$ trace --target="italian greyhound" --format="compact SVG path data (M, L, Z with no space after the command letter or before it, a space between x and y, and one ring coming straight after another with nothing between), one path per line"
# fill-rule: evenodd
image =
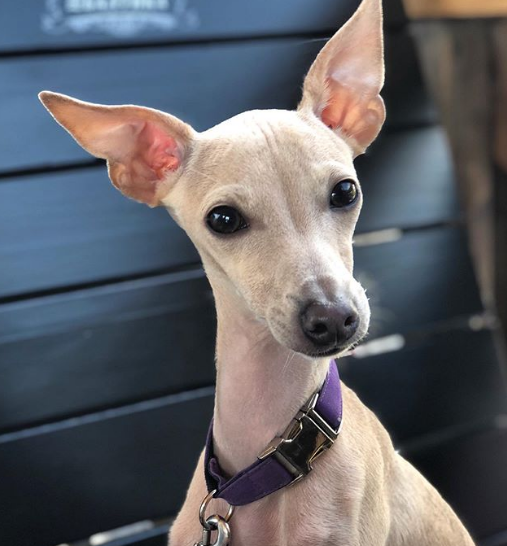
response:
M293 439L280 439L289 422L308 427L308 436L316 445L298 445L312 463L290 485L239 506L228 523L226 496L210 501L216 516L198 520L203 499L216 496L205 473L210 455L202 453L182 508L170 531L170 546L231 542L235 546L382 546L473 546L473 541L451 508L418 471L396 452L384 427L351 390L337 381L344 424L327 437L324 428L309 419L308 399L320 392L330 372L330 359L344 354L368 332L370 313L365 291L353 276L352 237L363 199L353 162L377 137L386 116L381 96L384 74L381 0L364 0L354 15L323 47L304 80L302 99L296 111L260 110L244 112L200 134L174 116L145 107L96 105L51 92L41 92L40 99L53 116L90 154L107 160L110 181L125 195L150 206L164 206L197 247L214 294L218 321L216 348L217 375L213 427L208 447L227 480L261 461L268 445L271 454ZM219 519L227 523L228 535L213 538L205 529L221 531ZM279 472L294 471L288 457Z

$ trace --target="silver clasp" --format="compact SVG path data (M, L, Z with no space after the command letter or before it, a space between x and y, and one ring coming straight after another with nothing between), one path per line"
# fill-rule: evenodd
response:
M262 460L272 455L294 476L294 483L309 473L312 469L312 462L333 445L340 431L341 425L336 431L316 412L315 407L320 393L316 392L307 402L285 430L281 436L274 439L258 457Z
M225 519L218 515L213 515L208 517L205 522L207 526L203 528L202 540L194 546L228 546L230 539L230 527ZM214 542L211 542L212 538L211 537L213 531L217 532Z
M213 498L217 490L212 490L203 500L199 509L199 520L203 528L202 539L201 541L195 544L195 546L228 546L230 539L230 527L228 523L234 512L234 506L230 505L226 514L224 517L216 514L210 516L206 518L206 510L208 505ZM216 532L215 542L211 542L212 538L212 534L215 530Z

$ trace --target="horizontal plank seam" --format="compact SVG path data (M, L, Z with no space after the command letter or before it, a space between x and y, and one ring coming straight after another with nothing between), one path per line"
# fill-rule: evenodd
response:
M33 299L47 297L106 286L114 285L119 283L138 280L191 269L202 266L200 262L190 262L184 265L173 267L147 271L137 274L109 278L83 283L79 283L26 292L7 295L0 297L0 311L2 310L2 306L23 301L28 301ZM414 225L407 225L403 226L395 225L390 225L380 226L376 229L363 230L357 229L356 233L362 235L388 229L399 229L405 234L430 230L455 228L463 226L463 218L452 218L445 221ZM363 246L365 249L368 245Z
M190 48L214 45L249 43L254 42L288 40L326 41L339 29L339 26L327 28L320 31L287 33L271 33L230 36L187 39L159 40L133 43L107 44L84 46L52 47L15 50L6 50L0 51L0 58L14 58L63 55L72 54L85 54L90 52L126 51L134 49L167 48ZM405 33L407 24L402 24L385 25L386 33Z
M424 326L423 328L414 329L407 332L394 332L388 335L398 334L403 336L405 343L400 350L404 351L417 349L428 340L444 334L452 334L458 332L470 332L471 335L476 335L480 330L475 330L470 327L470 318L477 315L460 315L444 321L435 322ZM359 366L366 362L375 355L358 359L355 365ZM71 418L69 414L63 419L61 415L57 421L49 421L44 425L49 425L54 422L66 421ZM77 414L72 415L72 418L78 418L82 415L88 415L89 409ZM492 324L486 322L482 330L491 330ZM29 426L25 425L21 430L26 429L36 429L39 425ZM128 406L136 403L135 402L127 403L123 402L119 407ZM104 410L98 410L90 414L100 414ZM383 338L378 338L372 337L368 342L374 341ZM6 429L3 435L11 433L10 429ZM188 388L181 392L189 392L194 390ZM171 396L176 393L171 393L163 396ZM13 429L12 432L16 432L17 429ZM160 399L159 396L153 399ZM0 439L2 433L0 431Z
M475 420L459 425L452 426L421 435L414 439L400 444L402 445L396 447L403 456L410 456L418 452L429 450L441 445L452 443L461 439L479 434L483 432L503 429L500 423L505 415L501 413L495 416L483 419Z
M163 537L169 533L170 523L165 523L167 524L157 525L153 528L149 530L134 534L107 542L102 545L104 546L136 546L140 541L144 541L151 538ZM74 544L73 546L79 546L81 545ZM171 514L172 517L176 514Z
M52 294L48 295L12 303L6 303L0 306L0 314L22 309L36 305L45 305L49 303L56 303L63 298L67 302L81 299L87 301L90 297L105 296L109 296L128 291L136 291L188 281L205 278L205 274L200 262L181 269L163 274L124 280L112 283L107 283L89 288L86 287L61 294Z
M29 341L33 339L39 339L42 337L75 333L80 334L87 330L107 327L113 325L119 325L125 323L129 323L143 319L152 319L158 317L165 317L183 311L193 311L196 315L199 308L201 316L206 309L211 306L211 290L208 298L204 297L199 301L182 302L177 304L169 305L160 305L117 313L112 316L97 313L96 317L73 322L70 325L62 323L55 325L50 325L24 329L20 332L5 335L0 332L0 351L2 345Z
M506 530L484 538L480 541L479 546L507 546L507 528ZM105 545L108 546L110 545Z
M105 167L105 161L91 158L87 160L57 164L50 164L20 169L14 169L0 172L0 182L6 179L13 179L30 178L37 175L62 172L69 172L79 170L87 170L91 168Z
M458 315L448 319L425 324L420 324L416 327L408 331L402 331L394 332L386 335L398 334L403 336L405 340L405 344L404 349L410 349L411 347L420 345L430 338L434 338L441 335L455 333L453 332L467 331L471 334L477 333L483 331L492 331L495 327L495 318L485 314L480 307L474 314ZM471 319L475 317L484 317L483 326L479 329L473 329L470 325Z
M90 160L53 164L36 165L31 167L6 170L0 172L0 184L4 181L9 182L16 182L16 179L30 178L34 176L63 172L68 172L92 169L95 168L105 168L105 161L98 159L89 158ZM432 120L422 120L419 122L414 122L398 123L386 126L383 131L382 135L392 135L439 126L439 123ZM388 118L387 123L390 123Z
M411 225L410 224L402 225L397 225L387 224L374 229L367 229L363 230L359 227L356 229L355 234L363 236L373 234L387 230L396 229L402 232L402 236L416 232L430 231L440 229L451 229L462 228L465 224L463 218L459 217L451 217L451 218L435 222L424 223ZM376 242L370 245L368 244L361 245L361 248L366 248L370 246L375 246ZM380 245L384 243L376 243Z
M47 423L10 432L0 434L0 445L16 441L24 440L33 437L58 432L72 428L124 417L130 415L162 408L164 407L212 396L214 396L215 386L206 386L191 390L167 395L122 406L103 410L87 414L64 419L55 422Z
M7 295L0 297L0 310L2 305L38 298L67 293L106 286L158 276L173 273L191 270L201 266L201 262L188 262L187 264L165 268L145 271L137 274L131 274L123 276L117 276L83 283L79 283L26 292Z

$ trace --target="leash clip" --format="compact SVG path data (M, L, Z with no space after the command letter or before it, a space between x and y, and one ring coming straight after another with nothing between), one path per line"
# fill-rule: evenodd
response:
M230 539L230 527L225 519L218 515L213 515L208 517L205 523L209 528L203 527L203 531L202 540L194 546L228 546ZM217 532L214 542L211 542L211 536L213 531Z
M230 539L230 527L228 523L234 512L234 506L230 505L226 514L225 517L215 514L206 518L206 510L208 505L217 491L213 490L204 498L199 509L199 520L203 528L202 540L194 545L197 546L228 546ZM215 541L212 543L212 532L216 531Z
M273 455L294 477L292 484L298 481L309 473L312 469L312 463L323 453L331 447L338 436L341 428L341 421L338 430L334 430L315 409L320 392L316 392L301 409L280 437L275 437L258 457L261 460Z

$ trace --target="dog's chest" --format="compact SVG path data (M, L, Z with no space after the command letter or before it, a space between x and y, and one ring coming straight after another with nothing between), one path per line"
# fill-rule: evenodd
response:
M357 515L360 503L359 491L354 483L355 472L351 469L346 473L328 461L329 464L319 465L318 480L315 472L297 485L286 489L251 505L238 508L231 522L232 539L231 546L306 546L310 545L315 546L347 546L353 543L353 529L357 529Z

